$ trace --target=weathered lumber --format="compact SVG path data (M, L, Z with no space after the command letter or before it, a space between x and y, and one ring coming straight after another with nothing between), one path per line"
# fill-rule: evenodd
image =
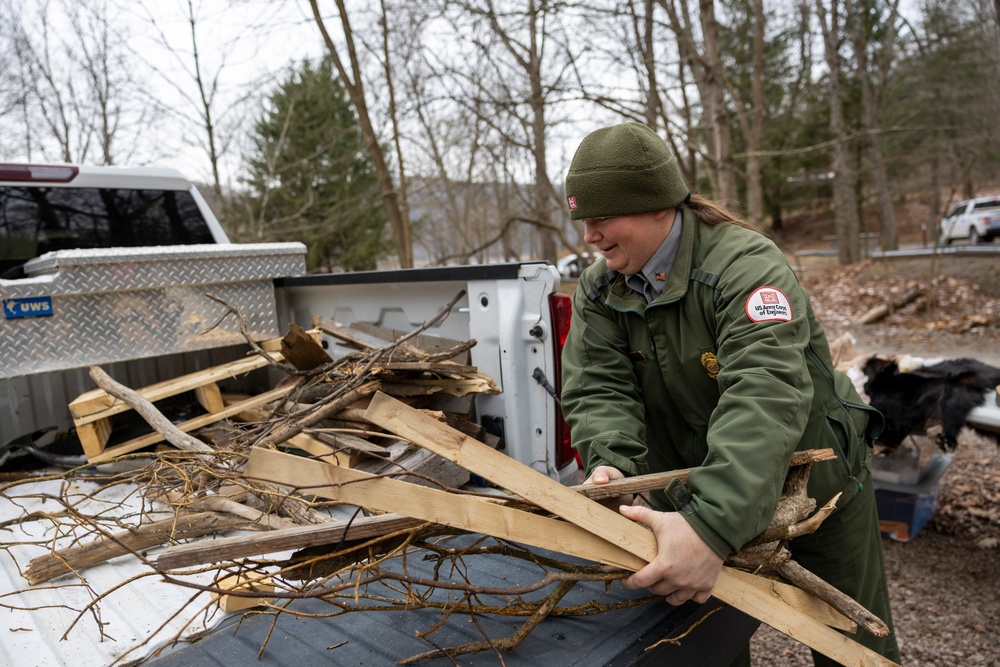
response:
M254 523L238 517L228 516L215 512L199 512L170 518L139 526L130 530L119 531L87 543L63 549L32 559L24 574L31 586L70 572L77 571L99 564L118 556L143 550L175 540L202 536L224 530L254 527Z
M153 402L229 378L245 374L265 366L269 363L266 358L257 355L188 374L169 380L153 384L138 390L146 399ZM129 410L131 406L100 389L96 389L83 393L68 404L76 424L99 420ZM281 360L281 355L273 354L271 360Z
M158 569L165 570L181 568L206 563L221 562L292 549L379 537L393 532L418 527L426 522L399 514L385 514L368 517L362 517L349 521L340 521L314 526L302 526L265 532L249 536L237 536L221 538L207 542L201 541L170 547L158 556L156 563Z
M271 483L303 490L307 486L310 493L345 502L398 513L463 530L484 533L634 571L644 565L646 561L571 523L533 514L498 504L501 499L486 499L413 486L396 480L367 475L359 471L338 468L316 461L268 450L256 450L251 453L248 474L259 475ZM802 591L792 592L790 585L755 577L736 587L734 595L748 596L766 607L768 597L783 601L801 599L809 594ZM853 629L853 624L823 602L811 596L811 604L797 607L794 613L807 615L825 625L828 621L837 628Z
M475 341L461 341L423 334L410 336L406 339L409 349L414 349L420 359L425 359L429 357L440 359L449 357L440 356L452 352L452 357L466 350L475 345ZM395 341L407 336L410 332L400 330L362 322L351 322L350 328L386 341Z
M617 567L635 570L645 564L639 557L606 540L570 523L517 510L477 496L463 496L390 478L371 475L356 470L332 466L324 463L276 451L255 448L250 455L245 475L250 478L343 502L400 514L461 529L501 536L533 546L551 549L564 553L583 557Z
M444 361L392 361L379 364L379 368L387 371L404 372L417 372L451 374L473 374L477 372L477 368L473 366Z
M421 351L405 342L398 342L380 338L321 316L315 316L312 321L313 326L330 335L363 351L376 351L391 346L395 346L399 353L408 358L419 358L423 356Z
M476 373L460 378L408 378L404 380L400 379L396 381L389 380L383 381L383 391L394 396L406 397L439 394L446 394L458 397L462 397L474 393L486 393L495 394L501 392L493 380L484 374Z
M288 326L288 332L281 340L281 350L286 360L299 370L311 370L319 366L332 362L331 358L311 334L294 322L290 322Z
M656 537L645 527L630 521L619 514L568 489L551 479L379 392L373 399L366 413L367 419L410 441L425 447L500 485L581 527L594 536L599 536L647 562L655 558L657 551ZM894 665L890 661L811 618L805 616L779 598L760 595L759 589L752 589L731 575L731 569L724 567L720 572L713 595L823 654L847 664Z

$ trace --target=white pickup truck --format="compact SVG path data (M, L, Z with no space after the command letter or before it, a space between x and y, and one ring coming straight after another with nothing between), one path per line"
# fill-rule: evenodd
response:
M473 418L496 436L509 456L565 484L578 482L578 466L558 404L560 350L570 323L570 298L559 291L560 273L547 261L307 276L302 243L232 245L191 183L174 171L85 168L74 166L0 165L0 293L4 314L0 321L0 469L23 463L73 465L84 458L52 435L73 431L68 402L93 387L86 368L98 364L121 383L138 388L244 356L247 346L235 321L213 327L225 308L203 296L210 291L239 306L255 339L280 337L292 321L308 329L317 314L347 325L357 321L405 331L420 326L464 290L447 317L425 333L455 340L476 339L469 362L491 377L502 392L476 395ZM191 592L164 583L138 582L101 604L101 622L121 643L108 642L82 628L62 637L68 617L59 610L86 603L68 601L81 587L56 581L26 595L20 568L35 546L13 542L0 550L0 594L10 611L9 626L23 630L0 638L0 665L72 664L83 667L111 664L128 646L169 625L161 610L170 608L172 596L188 597ZM674 608L660 602L591 620L552 618L505 662L509 665L645 665L652 654L671 656L683 663L731 661L758 624L730 607L720 608L699 636L646 653L647 646L706 615L697 604ZM279 618L280 633L297 641L268 652L266 664L384 664L421 650L422 643L393 616L355 614L335 619ZM270 623L247 620L239 634L220 631L175 654L151 662L164 664L216 664L207 654L227 655L227 664L251 664ZM498 581L530 583L536 574L498 557L477 562L472 573ZM126 578L114 561L87 570L88 586ZM608 595L602 582L584 582L573 592L581 604ZM433 609L411 611L406 624L419 629L439 622ZM258 391L250 377L230 379L232 391ZM355 637L332 655L331 631ZM181 628L186 635L219 623L215 616L200 626Z
M973 245L984 242L990 242L994 239L1000 237L1000 197L991 196L971 199L959 202L940 222L940 245L947 245L956 240L967 240Z

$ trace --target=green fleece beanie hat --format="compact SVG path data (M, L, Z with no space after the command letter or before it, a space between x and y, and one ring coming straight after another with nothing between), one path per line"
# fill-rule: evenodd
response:
M646 125L634 121L595 130L582 141L573 158L566 180L566 192L571 219L575 220L645 213L677 207L690 193L682 178L676 162L662 139Z

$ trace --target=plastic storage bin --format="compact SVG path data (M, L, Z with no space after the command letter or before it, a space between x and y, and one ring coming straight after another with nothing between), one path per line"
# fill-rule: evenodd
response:
M880 527L883 536L898 541L906 542L912 540L931 519L935 511L942 477L950 465L951 457L936 452L924 467L918 469L915 483L898 482L900 470L881 471L878 465L873 466L873 476Z

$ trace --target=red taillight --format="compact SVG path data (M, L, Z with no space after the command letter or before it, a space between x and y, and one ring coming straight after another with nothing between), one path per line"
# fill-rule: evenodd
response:
M0 164L0 181L31 182L43 182L66 183L72 181L79 173L78 167L69 165L42 165L20 164Z
M570 296L560 293L554 293L549 296L549 302L552 324L555 362L554 367L555 374L554 383L557 396L561 396L562 379L561 374L561 354L570 330L572 307L572 300ZM572 448L569 425L563 417L561 408L557 405L556 428L556 466L559 470L575 459L580 466L579 454Z

